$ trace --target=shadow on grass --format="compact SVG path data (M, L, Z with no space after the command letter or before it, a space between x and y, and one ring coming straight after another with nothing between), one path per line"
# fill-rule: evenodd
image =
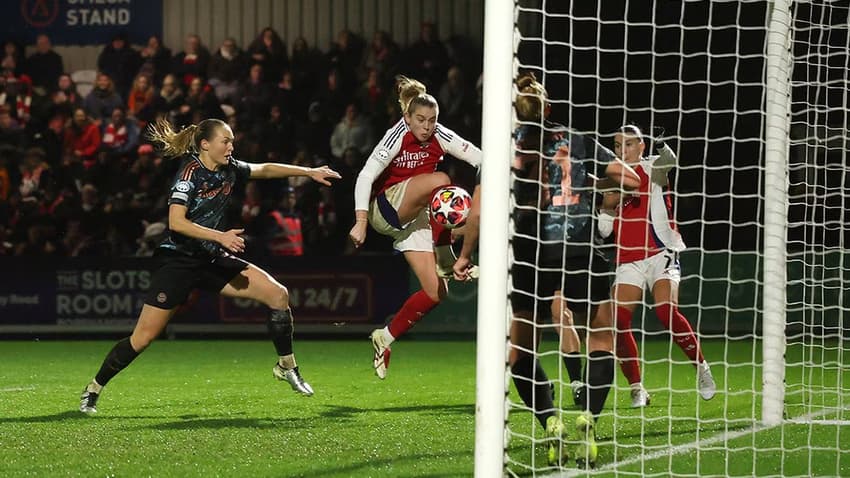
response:
M321 424L324 420L331 418L338 420L354 419L365 413L411 413L431 415L474 415L476 405L466 404L456 405L420 405L396 407L370 408L364 408L329 405L326 410L312 417L274 418L240 417L227 417L203 418L196 415L181 415L180 420L154 424L144 427L159 430L190 430L202 428L214 429L229 428L255 428L259 429L274 428L308 427Z
M69 410L67 411L47 415L8 417L0 417L0 423L50 423L71 420L89 420L116 419L125 420L148 419L155 419L163 417L151 416L103 415L88 415L77 410Z
M375 408L363 408L344 406L328 405L326 410L319 413L320 417L339 419L348 419L361 414L373 412L388 413L412 413L432 415L445 415L449 414L466 415L474 415L475 408L474 404L456 404L454 405L420 405L389 407Z
M217 417L215 418L184 418L178 421L171 421L142 426L140 428L159 430L177 430L216 429L239 428L261 429L304 428L317 426L319 418L315 417L271 418L245 417Z
M340 476L394 476L394 473L410 473L412 464L434 463L439 464L448 459L466 459L469 463L469 470L452 473L444 471L432 473L422 473L418 469L415 476L422 478L431 478L455 476L471 476L473 471L473 452L471 448L466 450L460 450L453 452L442 452L423 454L413 454L382 458L370 458L366 461L337 466L329 466L325 464L317 464L318 469L302 470L292 470L297 473L315 477Z
M430 415L474 415L474 404L457 404L455 405L433 405L363 408L344 406L329 406L317 415L309 417L248 417L243 413L232 415L213 417L191 414L187 414L171 417L161 415L153 416L131 416L120 414L102 414L88 415L75 410L71 410L45 415L9 417L0 417L0 423L53 423L65 421L88 420L98 421L103 420L148 420L161 422L146 425L140 424L138 428L161 430L178 430L244 428L260 429L306 427L318 426L328 418L347 420L369 412L388 413L408 413Z
M340 420L352 419L365 413L375 412L384 413L422 413L432 415L442 415L453 414L470 415L474 414L474 405L468 404L442 406L409 406L374 408L362 408L343 406L328 406L328 409L315 416L309 417L247 417L243 416L231 417L203 417L196 415L187 415L179 416L180 420L148 425L143 428L163 430L187 430L204 428L209 429L240 428L266 429L271 428L303 428L322 425L329 418Z

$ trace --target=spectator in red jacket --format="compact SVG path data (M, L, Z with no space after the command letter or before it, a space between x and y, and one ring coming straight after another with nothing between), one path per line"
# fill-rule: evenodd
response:
M94 165L97 159L97 152L101 144L101 136L99 128L88 116L83 108L77 108L74 112L72 122L65 132L64 141L64 153L63 166L78 169L74 166L80 164L87 169Z

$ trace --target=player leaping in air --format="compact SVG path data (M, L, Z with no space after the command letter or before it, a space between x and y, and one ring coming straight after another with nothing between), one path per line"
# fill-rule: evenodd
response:
M373 364L377 377L385 379L391 351L390 345L420 320L439 303L446 293L445 278L452 277L455 258L451 248L451 231L432 220L426 207L436 190L451 183L449 175L435 170L445 154L449 154L476 167L480 165L482 157L481 150L438 122L439 107L435 98L427 93L424 85L418 81L399 76L398 91L403 117L389 129L372 152L358 176L355 187L355 211L356 221L350 232L350 237L356 247L360 247L365 242L368 222L377 232L394 238L394 248L403 254L423 288L408 298L386 327L373 330L371 337L374 351Z

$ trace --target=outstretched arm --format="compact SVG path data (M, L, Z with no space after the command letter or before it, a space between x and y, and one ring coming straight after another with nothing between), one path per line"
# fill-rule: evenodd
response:
M328 179L339 179L341 175L327 166L312 168L276 163L263 163L259 164L250 164L250 179L267 179L282 178L294 176L308 176L313 180L327 186L332 185Z

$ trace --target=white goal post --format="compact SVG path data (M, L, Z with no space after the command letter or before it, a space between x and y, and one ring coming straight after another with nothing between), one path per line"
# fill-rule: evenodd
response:
M762 420L765 425L778 425L782 419L784 392L785 314L786 257L788 169L788 136L790 119L791 19L789 0L776 0L772 6L767 38L765 157L764 263L763 330L763 397Z
M485 6L484 52L485 78L483 89L482 134L482 150L487 166L482 166L482 196L481 223L479 250L479 262L487 265L484 275L479 278L478 298L476 378L475 457L475 477L493 477L502 475L505 438L506 391L506 330L509 310L507 305L508 255L509 166L512 153L511 138L513 81L513 55L508 53L513 51L514 5L506 0L487 0Z
M573 463L545 464L544 431L517 395L510 366L512 195L516 88L514 81L520 71L533 71L548 91L554 120L610 149L618 126L635 122L643 129L648 155L653 145L652 126L664 126L666 141L680 157L669 177L672 211L688 247L682 255L682 285L678 302L703 345L718 384L718 395L710 401L700 401L688 363L655 317L652 293L646 293L633 320L643 369L652 374L652 403L645 408L630 408L629 386L618 367L598 428L599 469L615 476L832 476L850 474L850 461L842 453L850 433L850 330L850 258L845 241L850 235L850 31L850 4L831 0L739 0L644 2L637 0L485 0L482 149L484 153L478 289L475 476L571 476L582 473ZM538 322L543 345L533 351L548 375L558 413L574 417L554 327Z

